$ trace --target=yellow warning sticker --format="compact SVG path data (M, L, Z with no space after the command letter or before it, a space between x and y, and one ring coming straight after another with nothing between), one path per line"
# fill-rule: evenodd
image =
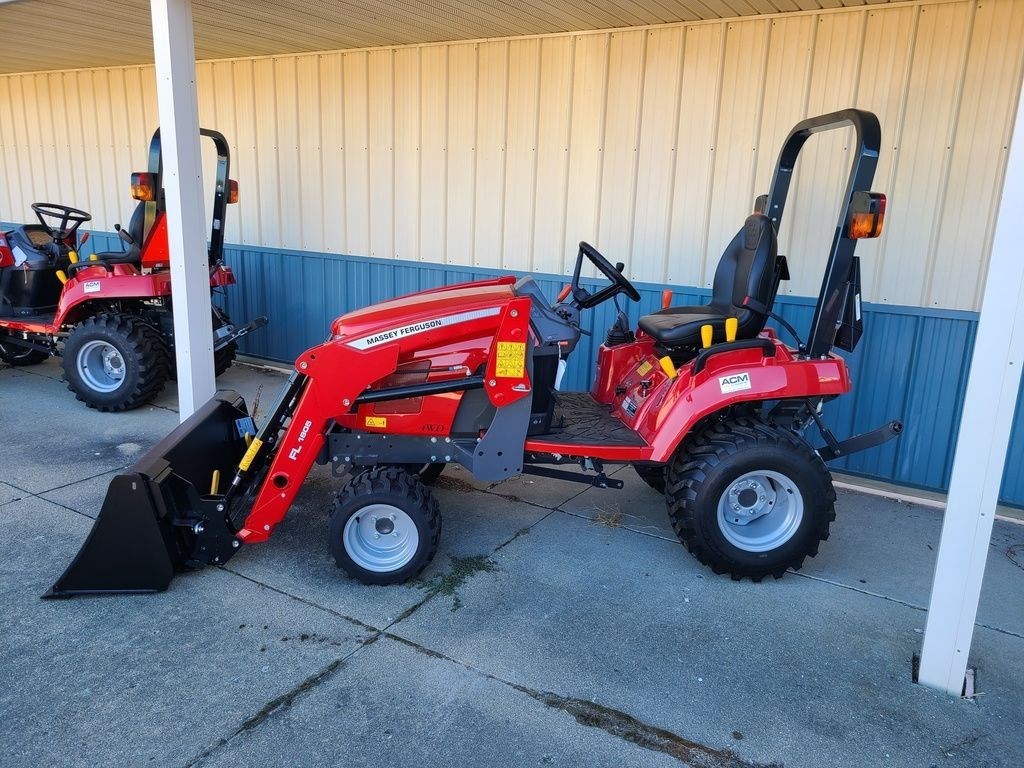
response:
M263 444L261 440L257 438L253 438L248 448L239 463L239 469L244 471L248 470L252 462L255 458L260 448Z
M376 428L387 428L387 417L371 416L367 416L365 419L365 426Z
M523 378L525 369L525 354L526 346L525 342L509 342L499 341L497 345L497 354L495 370L495 376L502 378Z
M653 369L653 365L648 361L645 360L636 370L636 373L641 377L645 375Z

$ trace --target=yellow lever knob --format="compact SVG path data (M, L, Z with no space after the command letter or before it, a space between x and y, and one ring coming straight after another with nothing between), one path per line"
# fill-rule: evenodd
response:
M725 321L726 342L734 342L736 339L738 328L738 319L734 317L728 317Z
M670 356L663 356L659 361L663 370L670 379L673 379L679 374Z
M700 333L701 332L702 345L705 350L712 345L713 331L713 326L709 324L701 325Z

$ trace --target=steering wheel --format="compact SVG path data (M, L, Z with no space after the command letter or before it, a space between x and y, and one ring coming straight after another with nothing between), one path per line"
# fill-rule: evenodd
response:
M571 291L575 304L582 309L593 307L611 298L620 293L624 293L627 297L636 302L640 302L640 294L622 272L624 265L620 263L614 266L595 248L585 241L580 241L577 258L571 285ZM612 284L592 294L578 284L584 256L606 277L610 280Z
M33 203L31 207L42 225L55 241L63 242L74 236L81 224L91 220L91 215L87 212L67 206L53 203ZM55 229L47 223L47 219L60 219L59 229Z

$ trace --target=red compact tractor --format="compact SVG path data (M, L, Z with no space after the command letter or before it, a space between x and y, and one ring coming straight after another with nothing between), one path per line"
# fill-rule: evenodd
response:
M621 489L622 482L604 475L607 465L631 463L650 484L663 490L673 527L690 552L717 572L759 580L798 567L828 535L836 497L825 461L882 443L901 432L899 421L839 443L821 421L822 404L851 390L847 366L832 348L854 349L862 331L857 240L880 233L886 198L871 192L881 134L874 114L846 109L799 123L785 141L770 190L724 250L708 305L669 307L642 317L635 332L621 310L599 351L593 387L588 393L558 392L559 370L580 339L580 314L620 295L638 301L639 293L625 276L592 246L581 242L571 288L552 305L531 277L504 277L421 292L347 314L333 321L329 340L303 353L275 406L258 430L237 393L221 392L111 484L98 520L78 556L49 594L163 591L176 570L229 560L242 546L266 541L281 522L315 461L331 464L336 475L348 477L330 510L329 546L339 566L362 583L391 584L416 576L435 554L442 528L438 503L415 469L454 461L485 482L529 473ZM776 251L776 238L798 153L811 134L850 125L857 131L852 167L807 341L784 344L767 325L780 280L788 278L786 261ZM585 259L608 280L594 293L579 284ZM816 449L801 436L811 423L819 428L826 444Z
M0 360L16 366L37 364L51 355L62 355L65 378L71 391L88 406L109 412L132 409L152 400L174 374L173 326L167 226L163 196L160 130L151 138L148 172L132 175L132 196L139 201L127 229L116 226L123 250L97 253L82 261L77 252L89 237L78 238L78 228L92 217L84 211L50 202L31 205L40 222L0 233ZM211 290L219 290L236 282L231 269L222 263L226 205L237 201L237 183L229 179L229 148L225 137L216 131L201 129L200 134L214 142L217 157L209 252ZM237 338L266 323L265 317L236 328L221 309L213 307L215 372L220 375L234 362Z

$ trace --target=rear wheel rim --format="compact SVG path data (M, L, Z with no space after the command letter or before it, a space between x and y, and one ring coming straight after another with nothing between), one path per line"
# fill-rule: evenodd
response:
M804 501L799 488L787 475L771 470L759 470L739 476L723 492L718 503L717 518L719 528L724 538L735 547L748 552L766 552L779 548L792 539L800 526L804 515Z
M101 340L92 340L87 342L79 349L76 359L76 367L86 385L92 390L103 393L115 392L124 381L126 371L124 359L120 351L108 342Z
M405 566L413 559L419 546L419 534L415 523L411 517L398 507L387 504L370 504L360 509L347 520L343 533L343 543L347 554L357 566L366 570L379 573L393 572Z

